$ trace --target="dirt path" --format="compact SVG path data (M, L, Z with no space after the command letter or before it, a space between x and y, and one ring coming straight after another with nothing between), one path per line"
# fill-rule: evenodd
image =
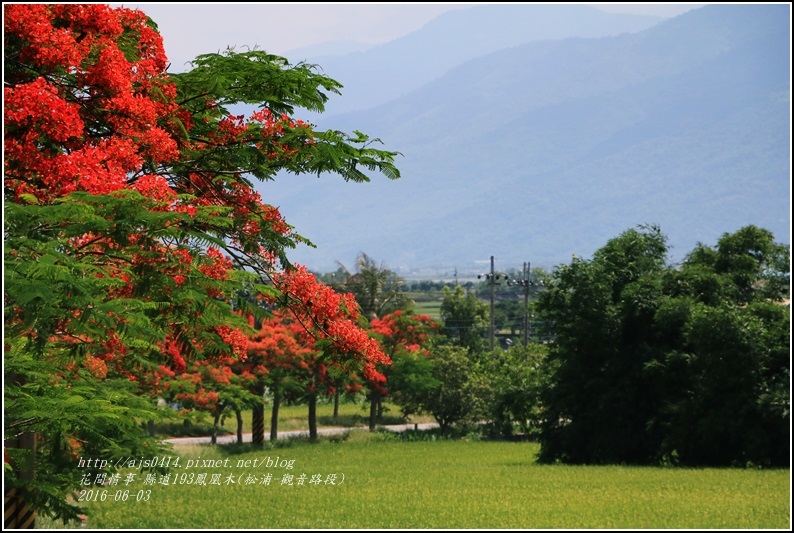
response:
M399 432L414 429L418 429L423 430L438 427L436 423L422 423L418 424L409 424L378 426L390 431ZM182 445L203 444L211 442L211 437L186 437L166 439L163 441L177 445ZM356 431L369 430L365 427L328 427L318 429L318 435L334 435L341 434L351 431ZM294 431L279 431L279 439L300 436L309 436L309 430L298 430ZM237 442L237 434L217 436L217 444L228 444ZM243 433L243 442L252 442L252 433ZM269 441L269 433L265 432L265 439Z

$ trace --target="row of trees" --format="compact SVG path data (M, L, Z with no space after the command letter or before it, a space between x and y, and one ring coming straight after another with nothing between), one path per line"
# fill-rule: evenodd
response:
M45 510L66 519L78 516L65 496L79 484L81 472L74 464L81 457L107 460L163 454L167 450L139 424L163 416L152 399L163 394L197 406L226 404L233 409L250 400L240 382L255 382L270 372L267 349L261 349L262 362L248 361L248 337L255 332L247 320L264 321L276 310L285 310L321 365L338 367L376 383L385 379L378 369L390 359L358 324L359 310L353 298L332 291L287 258L287 250L306 241L255 191L254 182L273 179L280 173L338 174L346 180L367 181L374 172L397 179L396 152L382 150L366 134L322 131L292 116L296 109L320 110L341 85L306 64L290 65L286 59L258 50L201 55L185 73L171 74L156 25L141 11L96 4L4 4L4 417L5 485L23 501L11 507ZM230 111L242 107L251 111L240 116Z
M386 382L323 380L324 394L331 395L343 384L348 392L364 391L371 407L370 427L374 429L384 397L398 405L404 414L431 413L445 432L460 423L477 423L491 434L508 435L516 431L540 438L542 462L714 465L786 465L788 460L790 341L788 250L763 229L750 226L722 237L714 248L701 244L676 268L666 263L666 239L658 227L639 227L611 240L589 260L576 259L555 269L534 307L554 341L488 352L483 334L488 308L478 297L460 287L445 290L439 323L411 312L410 301L400 300L386 316L372 310L369 326L393 364L380 367ZM365 302L386 301L400 283L395 274L362 253L358 271L338 286ZM361 279L391 280L387 283L362 284Z

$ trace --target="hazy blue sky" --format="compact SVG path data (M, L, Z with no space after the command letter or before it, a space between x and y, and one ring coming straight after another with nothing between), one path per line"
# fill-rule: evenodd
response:
M133 2L122 5L143 10L158 24L173 71L181 71L185 62L202 53L216 52L230 46L257 45L268 52L286 55L291 50L326 42L351 41L373 44L387 42L416 30L445 11L464 8L483 3L388 3L322 3L159 3ZM594 7L614 12L637 13L669 17L703 5L690 3L598 4L592 3Z

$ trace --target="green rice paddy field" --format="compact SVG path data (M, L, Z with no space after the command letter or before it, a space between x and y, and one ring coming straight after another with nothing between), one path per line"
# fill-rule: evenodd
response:
M148 529L393 528L641 529L788 529L791 524L790 470L724 469L684 469L608 466L604 467L539 465L534 460L539 445L532 443L476 441L399 441L391 435L354 430L346 440L294 441L254 452L250 447L180 446L174 449L172 461L180 457L179 468L174 468L166 486L161 475L147 483L142 473L125 486L125 475L117 486L99 487L107 491L105 501L88 502L88 528L144 528ZM203 473L204 484L197 483Z

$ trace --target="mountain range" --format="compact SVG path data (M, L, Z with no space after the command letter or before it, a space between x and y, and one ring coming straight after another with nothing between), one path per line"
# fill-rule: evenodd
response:
M790 51L791 14L789 4L715 4L691 10L672 19L608 14L583 5L486 5L445 13L420 30L395 41L353 53L325 57L322 71L347 86L338 102L332 99L325 114L310 119L321 129L360 130L382 140L386 149L398 151L399 181L375 175L370 183L347 183L333 176L285 176L258 186L266 202L278 205L289 223L318 246L293 250L291 258L318 271L336 270L336 261L351 265L360 251L400 272L421 269L476 271L493 255L501 269L519 268L523 261L550 268L575 256L587 257L619 233L642 224L657 224L668 237L671 263L680 261L699 241L713 246L721 235L752 223L772 231L779 242L790 243L791 152Z

